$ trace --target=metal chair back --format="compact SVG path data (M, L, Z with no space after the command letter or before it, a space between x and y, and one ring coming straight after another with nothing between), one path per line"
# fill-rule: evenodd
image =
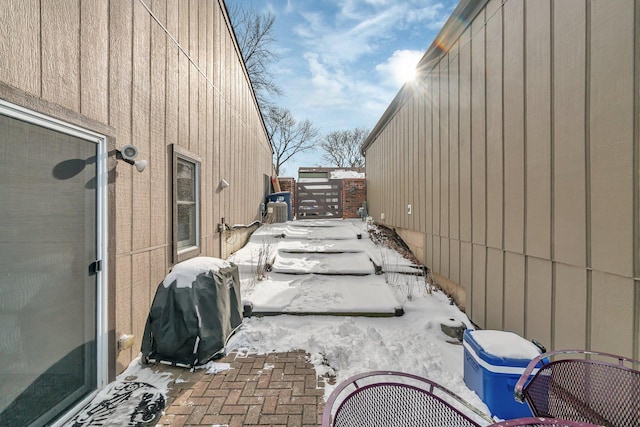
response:
M543 354L532 360L515 387L515 398L520 401L526 401L535 416L559 418L581 422L586 422L609 427L619 427L640 426L640 371L634 369L640 362L620 356L598 352L574 350L563 350ZM526 381L536 365L541 360L544 364L530 381Z
M362 427L366 426L389 427L477 427L488 424L492 420L452 392L432 381L415 375L391 371L376 371L354 376L337 386L327 401L322 420L322 427ZM479 420L481 424L471 418Z

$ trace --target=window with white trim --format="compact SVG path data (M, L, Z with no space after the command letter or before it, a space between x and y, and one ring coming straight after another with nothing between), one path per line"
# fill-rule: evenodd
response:
M200 249L200 162L197 157L183 149L174 145L173 150L173 214L174 261L178 262L199 255Z

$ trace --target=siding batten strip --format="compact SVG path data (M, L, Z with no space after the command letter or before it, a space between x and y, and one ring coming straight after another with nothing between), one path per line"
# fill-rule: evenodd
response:
M633 176L635 185L633 206L634 206L633 222L634 232L634 242L633 249L635 286L634 287L635 296L634 307L634 325L633 338L634 342L633 349L633 359L640 360L640 247L640 92L640 0L636 0L634 6L634 52L633 93L635 94L633 119L634 121L633 138L634 142L633 151L633 163L634 167Z
M523 226L521 230L522 234L522 249L524 261L523 294L523 332L525 337L527 329L528 299L528 273L529 257L527 255L527 198L527 177L529 169L528 167L527 146L527 118L528 114L527 109L527 1L523 1L522 5L523 9L522 20L522 58L523 70L522 99L523 111L522 118L523 122L522 137L523 146L522 150L523 154Z
M593 275L591 253L591 188L590 135L590 109L591 95L590 91L591 77L591 2L587 0L585 10L585 76L584 131L585 143L584 147L585 155L585 230L586 248L585 259L587 283L586 304L586 334L585 341L587 349L592 350L592 318L593 294Z
M554 180L555 174L555 130L555 87L554 82L555 42L554 44L555 37L554 0L550 0L550 6L549 10L550 18L549 58L550 94L549 120L550 128L549 132L550 146L550 178L549 182L550 188L550 229L549 250L551 266L551 323L550 340L551 348L556 348L556 328L554 327L556 320L556 284L557 264L555 260L554 246L555 210L555 184Z

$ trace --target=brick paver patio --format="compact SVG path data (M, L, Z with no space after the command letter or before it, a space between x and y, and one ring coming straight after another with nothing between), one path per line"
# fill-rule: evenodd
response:
M247 354L233 352L218 361L230 364L232 369L214 374L207 374L205 370L190 372L185 369L168 367L162 368L174 373L174 379L170 385L165 413L159 421L158 426L213 426L217 425L233 427L240 426L320 426L324 404L324 379L316 376L314 368L307 360L307 354L303 351L293 351L286 353L272 353L263 355Z

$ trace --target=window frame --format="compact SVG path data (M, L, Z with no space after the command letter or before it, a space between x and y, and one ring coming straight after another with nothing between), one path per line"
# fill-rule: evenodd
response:
M201 252L201 159L193 153L175 144L172 144L172 232L173 262L176 263L198 256ZM195 205L195 245L188 246L183 248L179 248L178 231L178 191L177 178L178 164L179 160L193 164L195 167L194 191Z

